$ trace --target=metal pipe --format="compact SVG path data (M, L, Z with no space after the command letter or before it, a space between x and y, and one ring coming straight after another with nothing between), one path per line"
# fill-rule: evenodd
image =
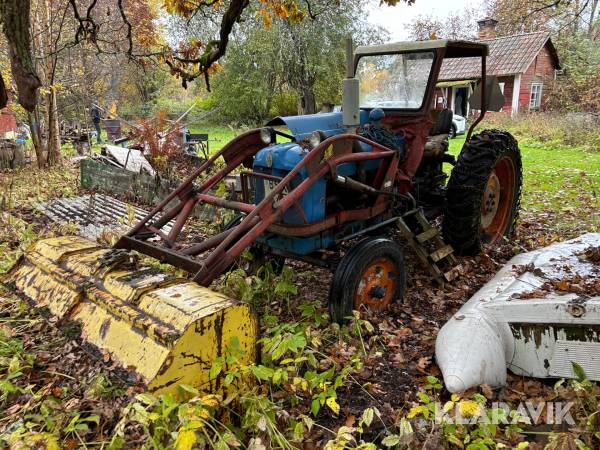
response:
M167 237L166 244L172 247L175 241L179 235L185 224L192 212L197 202L197 198L191 197L186 202L178 216Z
M256 206L246 203L229 200L223 198L210 195L206 194L197 194L196 198L201 201L209 204L222 207L247 213L251 213L256 207Z
M347 38L346 41L346 77L348 78L352 78L354 77L354 73L353 50L353 43L352 38Z
M381 192L374 188L365 184L359 182L348 177L345 177L338 175L331 180L337 184L359 192L375 196L380 194Z
M236 227L232 227L232 228L224 231L218 234L208 238L201 242L193 245L185 249L180 250L182 254L195 256L219 245L226 237L234 231Z
M343 95L343 105L342 109L343 117L342 124L351 130L361 124L360 123L359 87L359 80L354 78L354 64L352 40L350 38L346 40L346 78L342 81Z
M114 248L122 248L135 250L152 257L162 262L166 262L184 270L193 273L197 271L201 268L201 261L196 261L173 250L155 245L148 242L138 240L128 236L124 236L115 244Z
M393 218L385 220L381 222L370 227L364 229L352 234L336 240L336 244L345 241L353 239L367 233L396 222L400 217L393 217Z
M185 249L180 250L181 254L194 256L204 252L205 251L215 247L219 244L232 232L233 232L234 228L231 228L211 237L206 239L199 243L191 246Z
M184 196L176 205L167 211L162 214L160 218L155 221L151 224L155 227L160 229L178 215L181 210L189 197L189 195Z
M475 127L482 121L487 111L486 96L486 84L487 80L486 73L486 54L482 55L482 60L481 97L480 113L469 129L467 135L465 139L465 144L469 140Z

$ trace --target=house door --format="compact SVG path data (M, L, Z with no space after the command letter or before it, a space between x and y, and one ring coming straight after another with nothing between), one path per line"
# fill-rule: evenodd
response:
M466 118L468 111L468 94L469 92L468 87L463 87L459 88L455 88L454 105L454 113L462 116Z

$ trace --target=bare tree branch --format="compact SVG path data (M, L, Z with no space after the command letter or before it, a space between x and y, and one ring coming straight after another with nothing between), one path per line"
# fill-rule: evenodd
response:
M123 7L123 0L118 0L118 6L120 13L121 17L127 28L127 34L128 48L127 52L130 58L132 56L133 50L132 26L129 20Z

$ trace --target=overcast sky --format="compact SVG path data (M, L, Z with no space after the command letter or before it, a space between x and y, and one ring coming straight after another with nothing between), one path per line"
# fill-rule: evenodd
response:
M448 13L462 11L467 5L482 8L483 0L416 0L414 4L409 6L400 0L395 7L385 6L379 6L379 0L373 0L369 13L369 22L383 27L390 32L390 41L399 41L409 39L407 27L418 15L432 15L441 18L447 17ZM480 17L475 17L471 19L476 20Z

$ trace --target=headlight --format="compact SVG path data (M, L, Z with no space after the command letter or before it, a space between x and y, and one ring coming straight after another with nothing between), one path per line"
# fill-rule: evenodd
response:
M308 137L308 142L311 148L314 148L319 145L322 141L326 139L326 138L325 134L321 131L315 131Z
M267 145L271 144L274 140L274 134L272 129L270 128L262 128L260 131L260 137L262 142L266 145Z

